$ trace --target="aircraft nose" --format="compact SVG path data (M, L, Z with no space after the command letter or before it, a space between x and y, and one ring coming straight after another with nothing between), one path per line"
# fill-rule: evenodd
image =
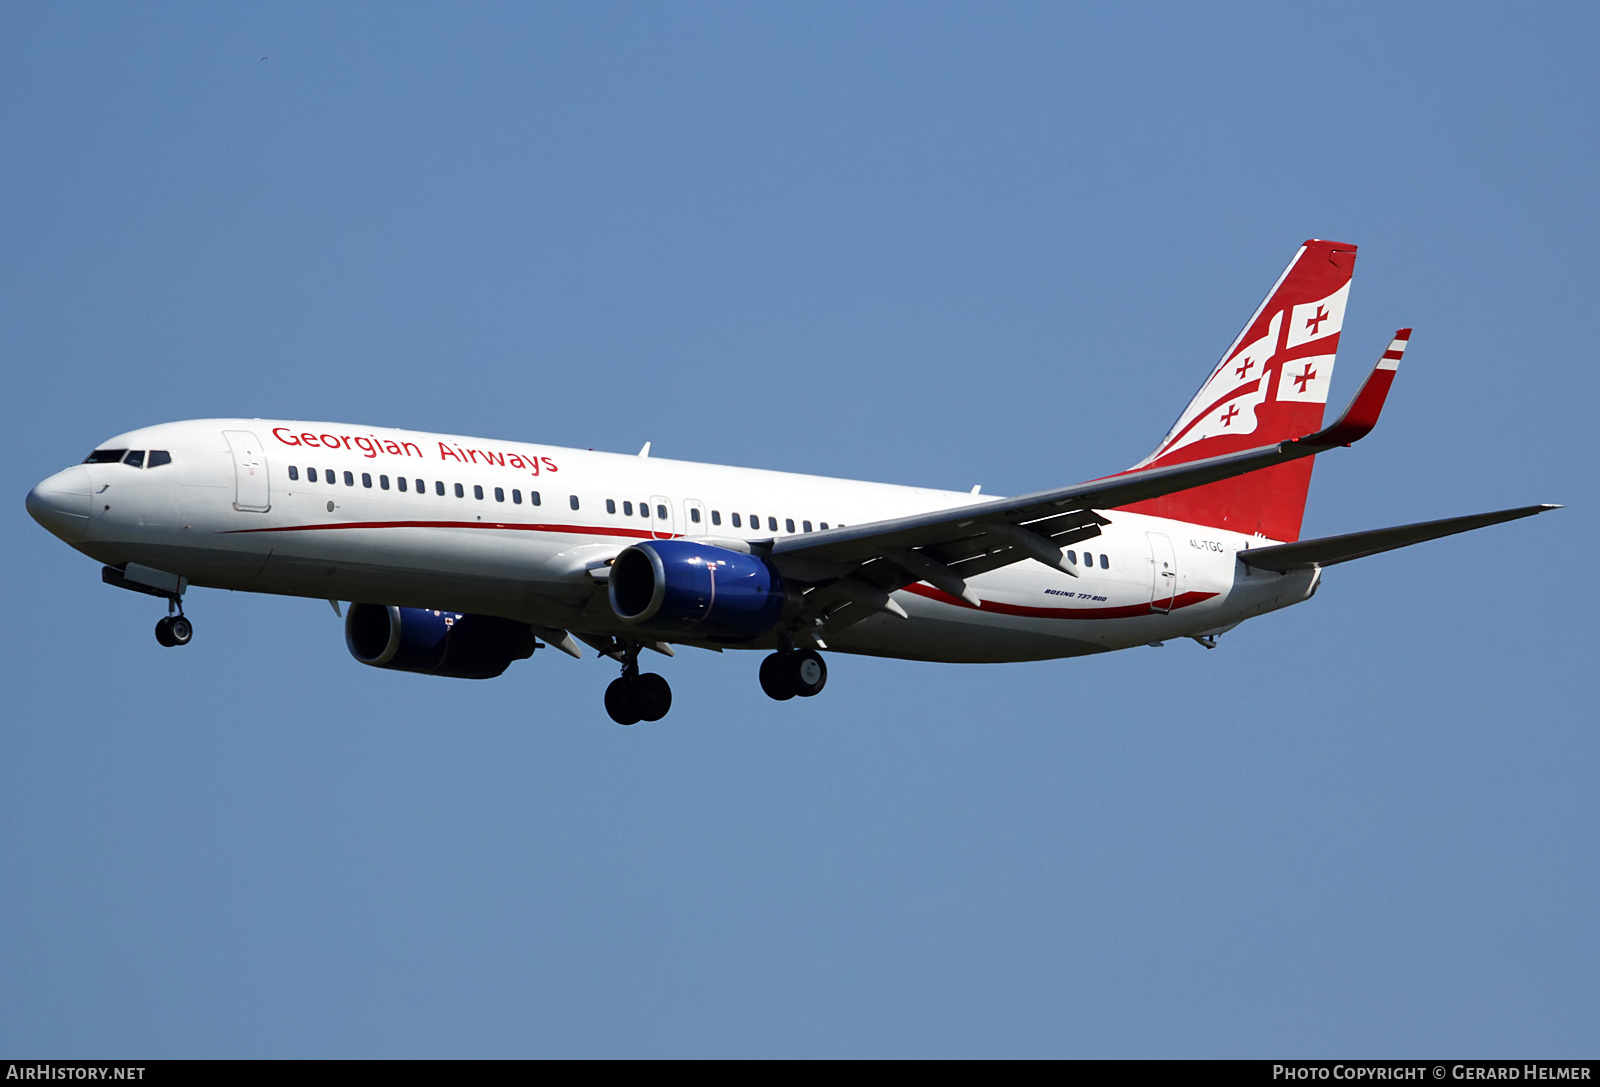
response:
M76 544L84 538L89 519L91 498L91 482L88 470L79 464L52 475L38 484L27 494L26 507L30 515L51 533L66 542Z

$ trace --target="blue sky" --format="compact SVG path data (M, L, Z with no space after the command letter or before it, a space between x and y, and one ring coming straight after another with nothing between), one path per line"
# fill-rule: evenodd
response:
M1117 1056L1593 1056L1600 1031L1600 824L1590 576L1595 556L1596 12L1590 5L1299 5L1195 9L1050 5L10 5L0 15L0 451L12 620L0 630L0 1051L45 1056ZM671 456L1004 494L1122 469L1151 449L1303 238L1361 245L1333 400L1342 403L1397 326L1418 329L1381 428L1358 447L1319 458L1304 530L1312 536L1550 500L1568 510L1333 569L1313 602L1245 624L1209 652L1192 643L1040 665L942 666L837 657L822 698L776 705L756 687L757 655L685 653L665 665L677 702L661 725L616 728L599 705L610 666L543 653L485 684L389 674L352 662L326 603L195 591L196 643L163 651L149 634L160 605L101 585L95 567L27 519L25 490L119 430L171 419L234 415L343 420Z

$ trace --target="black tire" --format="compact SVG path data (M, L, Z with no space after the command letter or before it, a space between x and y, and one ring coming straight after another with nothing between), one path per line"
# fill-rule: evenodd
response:
M633 685L628 678L619 678L608 685L603 699L607 713L619 725L633 725L639 721L641 717L633 696Z
M762 689L771 698L778 701L784 701L795 697L796 693L782 655L778 653L773 653L764 659L760 667L759 678Z
M171 629L172 621L171 617L164 617L155 625L155 638L162 647L174 647L177 643L173 637Z
M169 618L169 632L174 645L179 646L187 645L193 637L193 627L189 620L182 615Z
M661 676L653 673L647 673L637 676L632 683L631 697L641 720L648 722L658 721L669 712L672 702L672 694L669 683Z
M802 697L811 697L821 692L827 682L827 670L825 662L819 654L812 650L797 650L789 654L784 664L789 680L789 684L795 695Z

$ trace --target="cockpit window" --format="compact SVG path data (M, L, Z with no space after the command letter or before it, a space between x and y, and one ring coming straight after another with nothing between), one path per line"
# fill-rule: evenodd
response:
M142 468L144 462L145 450L131 450L125 456L122 462L134 468Z
M170 452L165 450L150 450L148 456L146 464L146 468L153 468L169 464L173 461Z
M126 453L127 449L97 449L88 456L83 463L88 464L95 464L116 463L121 461Z

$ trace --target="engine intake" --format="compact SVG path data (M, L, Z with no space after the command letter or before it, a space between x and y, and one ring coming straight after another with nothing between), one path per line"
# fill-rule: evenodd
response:
M376 667L457 678L484 679L500 676L512 661L531 657L538 643L528 625L499 617L360 603L351 604L344 625L348 650L357 661Z
M719 640L744 640L761 634L772 628L784 614L787 593L776 567L763 557L683 539L640 542L623 550L613 561L608 579L610 600L615 613L626 622L655 633L692 635Z

